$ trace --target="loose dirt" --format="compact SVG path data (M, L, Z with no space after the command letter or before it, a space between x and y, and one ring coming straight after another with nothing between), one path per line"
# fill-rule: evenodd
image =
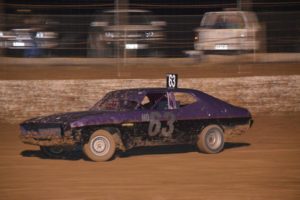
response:
M97 79L115 79L119 78L138 79L159 79L164 78L165 74L170 72L179 74L179 78L186 78L231 77L262 76L291 75L299 75L300 73L299 63L207 63L183 62L175 59L164 63L154 63L150 62L140 63L123 63L119 64L111 63L104 63L85 65L86 64L70 65L47 65L25 64L11 65L4 64L0 65L0 80L52 80Z
M156 200L213 199L232 200L239 199L290 199L300 199L300 129L299 122L300 112L289 115L281 116L256 116L253 128L246 134L229 140L224 151L215 155L208 155L197 152L195 148L188 146L139 148L131 151L127 157L118 157L110 162L98 163L85 160L79 151L70 158L59 160L44 158L36 146L23 145L18 138L18 125L0 124L1 135L0 146L0 199L70 199L74 200L85 199L117 200L121 199L130 200L135 199Z

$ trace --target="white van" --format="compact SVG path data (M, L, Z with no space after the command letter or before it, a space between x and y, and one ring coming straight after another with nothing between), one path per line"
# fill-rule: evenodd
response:
M262 41L262 29L258 22L256 15L252 12L240 11L223 11L219 12L209 12L205 13L203 17L201 22L201 26L194 31L196 32L194 46L195 50L205 52L203 53L216 52L220 53L231 52L252 52L257 51L261 49Z

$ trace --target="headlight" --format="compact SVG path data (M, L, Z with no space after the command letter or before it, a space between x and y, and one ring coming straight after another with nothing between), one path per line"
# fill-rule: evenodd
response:
M195 42L199 41L199 33L196 32L194 37L194 41L197 41Z
M42 32L37 32L36 34L36 38L44 38L44 33Z
M1 31L0 32L0 38L11 38L15 37L11 32Z
M36 38L43 39L47 39L56 38L57 36L58 35L54 32L37 32L35 36Z
M111 32L105 32L105 37L112 38L114 37L114 34Z
M150 31L151 32L146 32L145 35L148 39L148 37L153 37L154 36L154 32Z

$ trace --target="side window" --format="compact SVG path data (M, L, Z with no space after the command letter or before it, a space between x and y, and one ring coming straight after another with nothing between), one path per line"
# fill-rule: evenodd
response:
M192 104L196 102L197 102L196 96L195 98L192 94L188 93L180 92L175 92L174 95L176 100L177 108L179 108L187 106Z
M151 102L150 101L149 97L148 96L144 96L143 100L141 101L140 108L143 109L150 109L152 107L153 103Z
M146 95L141 102L140 107L141 109L154 110L167 110L168 108L168 98L166 94L167 93L150 93Z
M161 94L161 96L157 99L152 107L152 109L157 110L168 110L168 98L166 94Z

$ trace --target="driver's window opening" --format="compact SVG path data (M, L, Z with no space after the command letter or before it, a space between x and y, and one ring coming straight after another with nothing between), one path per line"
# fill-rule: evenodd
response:
M168 108L168 99L166 95L164 94L157 100L156 100L155 104L152 108L152 109L157 110L167 110Z
M150 103L150 101L148 97L149 96L144 96L143 100L141 102L141 106L145 106Z
M141 108L143 109L160 110L167 110L168 108L168 98L166 93L148 93L144 98L141 103Z

